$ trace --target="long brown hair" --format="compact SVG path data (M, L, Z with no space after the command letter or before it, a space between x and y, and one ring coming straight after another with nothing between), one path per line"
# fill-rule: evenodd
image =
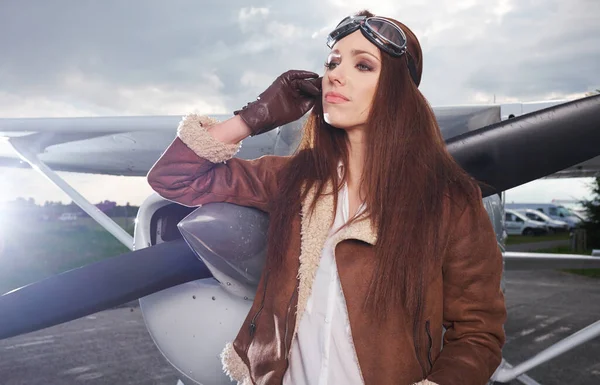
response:
M424 283L427 271L437 264L443 253L445 238L441 220L445 196L458 191L468 195L474 193L475 181L459 166L448 152L432 109L411 78L407 66L406 57L393 58L382 52L382 66L376 92L367 122L368 127L366 157L362 182L366 192L366 215L377 230L377 241L375 248L377 265L365 305L383 320L390 311L403 307L413 317L420 317ZM276 267L281 262L290 238L289 223L298 212L310 188L316 187L317 197L324 192L325 184L329 181L339 188L347 176L338 177L337 165L341 159L347 171L349 153L346 131L328 125L323 119L322 104L318 99L305 125L302 143L280 174L281 191L272 211L269 239L269 258L274 258ZM334 211L337 206L337 194L334 192ZM370 12L364 11L358 14L371 16Z

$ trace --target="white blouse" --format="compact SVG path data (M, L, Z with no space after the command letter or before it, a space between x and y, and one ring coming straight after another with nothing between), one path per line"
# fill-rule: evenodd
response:
M336 230L348 221L349 211L348 193L347 184L339 192L338 205L334 223L323 248L320 263L316 274L311 293L299 326L297 335L291 346L288 369L285 374L283 381L283 385L308 385L363 384L362 376L358 364L351 334L344 295L340 284L332 242L332 236ZM359 209L360 213L364 208L364 204Z

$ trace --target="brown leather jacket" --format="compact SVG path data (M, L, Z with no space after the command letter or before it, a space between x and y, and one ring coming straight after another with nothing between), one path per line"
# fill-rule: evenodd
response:
M338 234L334 250L341 283L347 304L350 324L357 359L365 385L398 384L485 385L501 361L501 349L505 341L503 325L506 319L505 301L500 286L503 263L492 226L481 201L458 207L448 207L445 220L451 233L442 264L429 278L424 301L424 320L417 334L413 332L411 320L404 314L399 314L382 326L374 327L370 315L360 309L369 283L368 278L374 270L373 245L376 241L376 234L367 221L357 222ZM235 339L225 346L222 356L224 371L240 384L281 384L288 362L288 354L309 296L323 246L333 214L333 199L331 195L319 197L315 213L309 217L304 211L315 196L311 193L292 223L294 234L284 261L283 274L269 275L269 265L265 266L252 307ZM177 137L149 172L148 181L152 188L165 198L189 206L196 206L212 202L226 202L257 208L269 213L271 200L278 192L277 171L289 157L266 156L253 160L232 159L240 146L220 143L211 137L204 127L214 121L208 118L190 114L180 125Z

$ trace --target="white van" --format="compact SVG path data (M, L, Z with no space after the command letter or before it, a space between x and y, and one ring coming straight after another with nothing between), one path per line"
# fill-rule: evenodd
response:
M545 223L532 220L523 214L513 210L505 209L505 227L507 235L542 235L548 233L548 228Z
M581 218L572 213L570 210L561 205L542 203L509 203L505 204L505 208L513 210L526 209L531 209L539 211L556 220L564 221L569 225L569 229L571 230L579 226L582 222Z
M561 221L553 219L542 212L537 210L529 209L520 209L514 211L524 214L528 219L532 220L545 223L550 233L556 233L565 232L569 231L569 225L565 221Z

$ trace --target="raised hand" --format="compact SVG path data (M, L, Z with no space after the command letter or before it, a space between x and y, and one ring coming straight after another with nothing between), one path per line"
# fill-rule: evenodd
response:
M235 115L239 115L250 128L252 136L266 132L300 118L312 108L316 99L321 93L321 79L318 74L309 71L291 70L279 76L257 99L241 109L234 112Z

